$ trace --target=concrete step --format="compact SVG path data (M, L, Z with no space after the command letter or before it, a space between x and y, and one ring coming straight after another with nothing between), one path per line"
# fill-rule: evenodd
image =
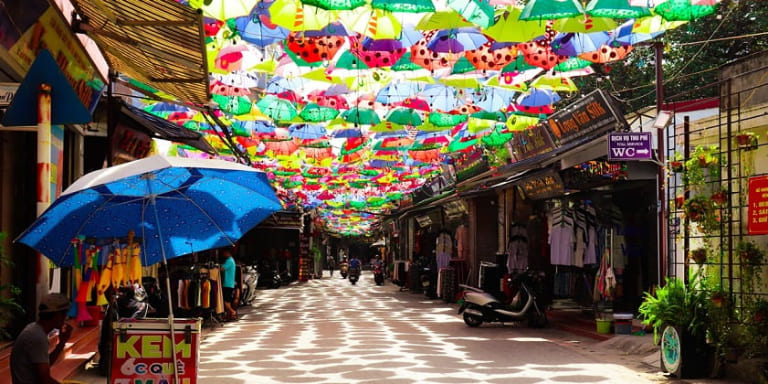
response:
M552 310L547 312L548 318L552 327L566 331L571 333L601 341L610 339L614 336L613 333L606 334L598 333L595 320L591 317L587 317L580 312L572 311L566 311Z

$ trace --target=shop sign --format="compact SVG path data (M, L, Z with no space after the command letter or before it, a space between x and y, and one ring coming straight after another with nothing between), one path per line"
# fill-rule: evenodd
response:
M455 176L457 181L462 181L489 170L490 168L482 150L478 148L466 154L463 153L459 156L454 158Z
M147 134L118 123L116 126L114 135L112 141L113 164L119 164L125 162L144 158L149 154L151 147L151 137Z
M608 160L611 161L650 160L652 156L652 134L649 132L614 132L609 134L608 139Z
M534 200L550 198L553 197L563 195L565 190L563 183L558 173L552 170L548 170L548 171L523 179L518 184L523 191L526 197Z
M589 135L596 135L614 129L618 126L628 127L627 122L607 96L598 89L579 99L574 103L548 117L544 123L551 133L556 145L560 146Z
M555 146L549 133L546 126L542 124L538 124L522 131L515 132L512 139L506 143L507 148L513 161L519 161L554 151Z
M174 382L173 352L175 350L179 380L179 384L197 384L200 339L201 319L174 319L174 346L171 342L168 319L129 319L116 322L113 337L113 347L110 379L109 384L168 383Z
M18 89L19 85L18 83L0 83L0 107L6 107L10 105Z
M768 234L768 176L749 177L748 188L748 235L763 235Z
M105 83L101 76L82 46L54 6L43 8L48 2L32 1L29 8L23 7L25 11L33 9L46 9L41 13L37 14L36 20L15 42L12 46L6 46L9 54L21 68L28 71L41 49L47 49L51 53L74 90L78 98L88 111L92 112L95 108L103 90ZM29 15L8 14L7 17L26 19Z

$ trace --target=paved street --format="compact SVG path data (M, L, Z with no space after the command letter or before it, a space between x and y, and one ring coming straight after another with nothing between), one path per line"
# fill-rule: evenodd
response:
M605 349L605 344L551 328L533 329L518 325L484 325L479 328L468 328L456 313L457 306L437 300L427 300L424 295L401 292L389 281L383 286L375 286L367 270L356 287L337 275L273 290L261 290L252 308L242 310L242 320L206 332L201 348L199 383L615 383L647 383L668 381L656 368L641 362L649 353L631 354L625 349ZM105 382L104 378L97 379L87 372L75 379L88 383Z

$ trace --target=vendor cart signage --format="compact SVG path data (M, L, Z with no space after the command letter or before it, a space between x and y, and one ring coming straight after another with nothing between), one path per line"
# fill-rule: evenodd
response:
M526 197L535 200L548 198L563 195L564 193L564 185L558 173L553 170L548 170L548 171L531 176L520 181L518 184L523 191Z
M486 158L483 153L482 149L477 149L465 154L463 153L454 159L455 175L457 180L462 181L484 172L490 169Z
M609 134L608 141L608 161L615 161L646 160L651 159L652 151L652 136L650 132L614 132Z
M601 133L614 129L618 126L627 127L627 122L609 98L598 89L594 91L565 108L555 113L546 119L545 123L552 135L556 145L560 146L584 137Z
M201 321L197 319L174 319L174 342L172 343L167 319L126 319L115 323L111 371L109 384L149 384L176 383L174 378L173 351L175 351L179 384L197 384Z
M748 188L748 235L761 235L768 234L768 176L749 177Z
M522 131L515 132L512 139L506 143L508 149L514 162L530 158L553 151L555 147L546 126L542 124L538 124Z

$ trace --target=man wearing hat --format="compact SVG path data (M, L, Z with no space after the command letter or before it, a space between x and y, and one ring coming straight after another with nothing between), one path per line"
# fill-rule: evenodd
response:
M12 379L12 384L36 384L59 383L50 376L50 367L57 359L71 335L72 327L64 323L70 306L70 300L62 294L47 294L42 297L38 310L38 321L29 324L24 328L15 341L12 349L10 362ZM49 352L49 343L48 334L55 329L59 329L58 343L53 351Z

